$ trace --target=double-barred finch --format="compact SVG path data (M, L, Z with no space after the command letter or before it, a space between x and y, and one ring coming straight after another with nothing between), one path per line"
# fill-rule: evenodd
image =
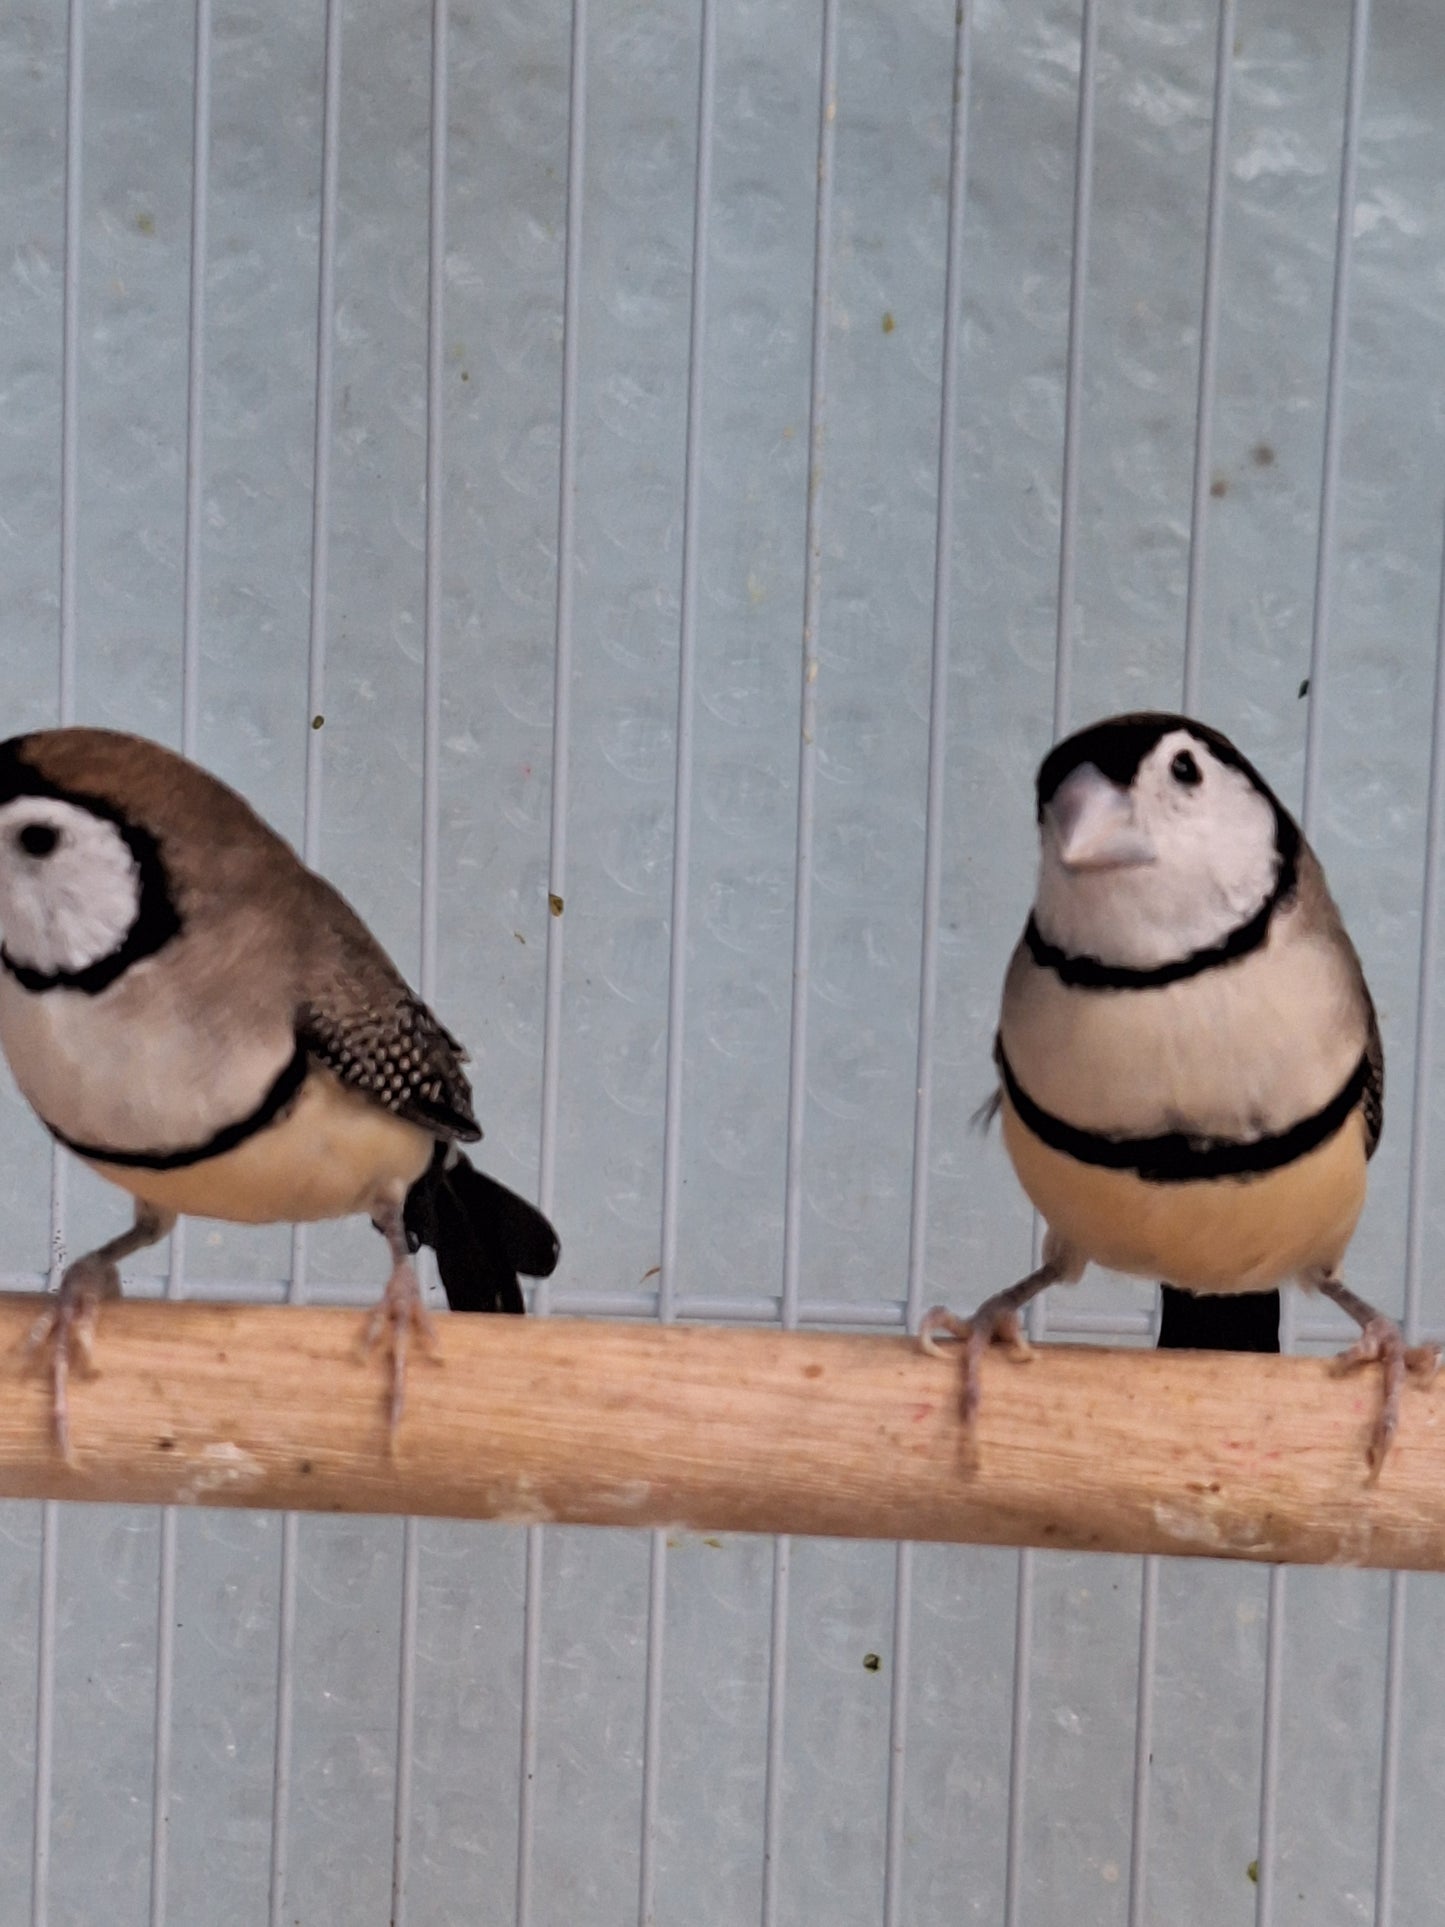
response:
M235 792L187 760L151 742L110 731L74 728L34 733L0 745L0 1043L22 1092L55 1139L137 1200L133 1227L65 1269L58 1296L32 1337L52 1355L57 1441L68 1447L66 1384L72 1349L89 1365L98 1301L119 1294L118 1262L165 1236L181 1213L249 1223L315 1221L365 1212L387 1240L393 1268L366 1337L391 1351L390 1425L401 1416L408 1338L432 1333L409 1254L425 1243L433 1248L452 1309L521 1313L519 1275L549 1276L559 1255L553 1227L531 1206L476 1170L457 1146L480 1138L460 1045L415 995L355 912Z
M1365 1198L1366 1170L1382 1126L1383 1063L1379 1028L1362 970L1313 852L1267 783L1224 735L1175 714L1133 714L1101 721L1056 745L1036 779L1041 852L1034 908L1007 972L995 1052L1004 1143L1021 1183L1047 1225L1041 1267L963 1320L939 1307L925 1315L921 1337L935 1351L941 1333L962 1340L965 1420L978 1408L977 1360L993 1341L1028 1355L1018 1313L1049 1284L1077 1281L1089 1262L1167 1282L1161 1343L1278 1349L1274 1288L1291 1280L1331 1298L1362 1327L1339 1367L1380 1363L1384 1395L1369 1441L1369 1463L1377 1472L1396 1430L1405 1372L1433 1373L1438 1351L1405 1345L1397 1324L1349 1291L1338 1274Z

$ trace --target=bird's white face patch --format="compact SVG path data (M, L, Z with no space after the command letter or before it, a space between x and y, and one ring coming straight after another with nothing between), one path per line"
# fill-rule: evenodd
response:
M1274 807L1242 770L1221 760L1191 730L1170 729L1142 760L1127 791L1119 791L1128 806L1130 830L1152 854L1149 862L1096 868L1066 868L1046 813L1035 914L1044 937L1071 955L1087 955L1129 969L1154 969L1220 944L1264 904L1275 885L1279 864Z
M142 883L136 858L116 824L78 805L58 799L31 796L17 798L0 808L0 930L7 954L14 963L47 976L77 973L113 954L123 944L138 918Z

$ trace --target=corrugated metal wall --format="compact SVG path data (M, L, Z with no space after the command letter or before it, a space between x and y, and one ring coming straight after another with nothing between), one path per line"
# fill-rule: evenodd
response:
M181 743L249 795L341 885L472 1047L493 1169L553 1209L565 1258L539 1309L895 1327L937 1297L965 1306L1026 1268L1031 1222L999 1151L964 1128L983 1093L1000 972L1030 895L1032 766L1056 729L1123 706L1188 702L1238 738L1306 813L1377 990L1391 1067L1387 1131L1351 1273L1369 1296L1436 1329L1440 1080L1432 1058L1435 690L1445 408L1445 47L1426 1L1222 0L948 5L945 0L492 0L489 5L10 0L0 20L0 639L6 731L74 715ZM0 1916L4 1921L702 1927L1147 1927L1421 1922L1434 1916L1445 1721L1441 1588L1371 1576L948 1550L13 1506L0 1508ZM385 1267L366 1227L254 1233L195 1223L134 1291L370 1301ZM120 1222L123 1200L62 1169L8 1083L0 1091L0 1265L23 1284ZM1049 1331L1149 1342L1150 1294L1099 1276L1045 1304ZM1301 1305L1297 1340L1325 1342L1330 1323Z

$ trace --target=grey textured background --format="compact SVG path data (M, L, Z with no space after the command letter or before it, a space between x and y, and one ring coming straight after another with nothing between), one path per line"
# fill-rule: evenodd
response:
M954 16L949 0L841 0L820 498L817 770L800 1286L810 1300L898 1318L906 1288ZM699 24L686 0L590 0L577 343L574 613L555 1209L565 1252L556 1289L644 1295L658 1263ZM783 1246L820 14L799 0L732 0L719 14L700 411L695 752L678 1272L682 1306L728 1295L776 1316ZM474 1054L497 1175L536 1191L548 919L570 12L561 0L459 0L450 10L443 385L439 1006ZM1079 33L1078 6L978 0L973 13L954 512L946 818L926 1296L968 1304L1026 1266L1030 1219L996 1143L964 1128L987 1084L1001 968L1030 893L1029 776L1050 738ZM1392 1066L1390 1117L1351 1274L1387 1307L1402 1304L1410 1109L1445 417L1445 44L1430 0L1385 0L1371 28L1315 839L1361 944ZM285 9L214 0L198 602L201 758L300 840L306 752L323 20L316 0ZM419 965L430 11L415 0L343 5L319 860L410 971ZM1348 12L1340 0L1242 0L1233 59L1201 710L1296 797L1302 774ZM1179 698L1214 45L1214 9L1182 0L1101 0L1070 719ZM183 582L193 16L182 0L89 0L84 16L75 638L77 715L179 741ZM66 14L58 0L8 0L0 19L0 659L6 732L55 721L59 556ZM281 1521L271 1516L188 1514L177 1522L166 1918L187 1927L266 1920L271 1850ZM49 1921L113 1927L150 1917L160 1523L156 1515L66 1509L56 1525L55 1707ZM421 1527L408 1921L499 1923L515 1919L525 1538L507 1528ZM308 1518L299 1527L289 1870L282 1919L306 1925L388 1920L396 1762L402 1525ZM531 1927L606 1927L637 1920L649 1546L644 1535L545 1534ZM683 1540L668 1552L654 1921L727 1927L759 1918L769 1668L771 1549ZM1033 1562L1019 1918L1030 1927L1112 1927L1126 1920L1140 1607L1136 1561L1041 1556ZM864 1927L881 1919L895 1556L890 1548L798 1542L793 1551L778 1858L778 1927ZM1241 1927L1255 1916L1267 1575L1193 1563L1161 1573L1146 1918L1172 1927ZM1018 1563L1013 1555L926 1549L915 1556L900 1924L1002 1920ZM1274 1920L1327 1927L1374 1919L1388 1582L1350 1573L1291 1576L1285 1624ZM31 1917L41 1513L0 1507L0 1920ZM1433 1917L1440 1878L1445 1606L1438 1582L1410 1584L1396 1923ZM0 1087L0 1267L36 1282L50 1244L49 1149L8 1083ZM287 1232L191 1226L182 1253L186 1290L280 1295L292 1258ZM309 1239L307 1289L369 1300L383 1275L365 1226ZM70 1250L116 1228L124 1203L78 1172L68 1186ZM1095 1275L1050 1314L1143 1312L1148 1293ZM1431 1196L1445 1082L1429 1085ZM1445 1322L1427 1266L1424 1315Z

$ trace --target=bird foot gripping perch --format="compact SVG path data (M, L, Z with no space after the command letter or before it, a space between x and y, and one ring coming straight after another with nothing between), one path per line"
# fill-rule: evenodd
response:
M1059 1274L1052 1265L1046 1264L1028 1278L984 1301L969 1319L962 1319L942 1305L931 1308L921 1320L918 1336L921 1347L932 1356L945 1357L953 1348L951 1341L957 1341L961 1349L963 1385L959 1412L967 1433L972 1434L980 1399L979 1367L983 1354L994 1344L1005 1347L1016 1362L1031 1362L1035 1354L1022 1328L1019 1312L1032 1298L1056 1280Z
M122 1297L118 1266L95 1253L76 1260L63 1274L59 1290L28 1331L23 1348L27 1356L39 1355L48 1367L52 1383L52 1429L56 1447L64 1458L70 1459L69 1385L72 1369L78 1366L83 1377L92 1378L99 1372L94 1360L95 1337L101 1302ZM381 1299L360 1334L360 1348L368 1356L384 1343L391 1357L391 1378L387 1404L389 1440L393 1440L404 1409L407 1363L413 1334L433 1358L438 1345L437 1325L425 1306L413 1264L405 1257L395 1266Z
M1331 1275L1307 1280L1361 1325L1360 1338L1331 1362L1332 1375L1338 1376L1378 1363L1382 1374L1380 1406L1370 1432L1366 1453L1369 1482L1377 1480L1398 1431L1402 1390L1408 1376L1428 1385L1437 1375L1441 1362L1440 1348L1432 1344L1407 1345L1397 1321L1381 1313ZM962 1319L943 1306L934 1306L923 1316L918 1333L919 1348L932 1356L950 1357L957 1340L962 1371L960 1413L967 1437L972 1438L980 1399L979 1364L991 1345L1002 1345L1017 1362L1029 1362L1037 1355L1024 1334L1018 1313L1032 1298L1065 1275L1064 1268L1047 1262L1024 1280L984 1301L969 1319Z
M994 1344L1005 1347L1016 1363L1031 1363L1036 1354L1025 1335L1016 1310L999 1302L1008 1295L1001 1294L983 1304L971 1319L962 1319L942 1306L934 1306L923 1316L918 1335L922 1348L932 1356L944 1357L952 1347L949 1341L957 1341L961 1348L963 1387L960 1402L960 1415L966 1432L971 1438L980 1401L979 1366L983 1354Z
M381 1298L369 1318L361 1338L362 1350L369 1355L384 1342L390 1354L392 1367L388 1412L388 1438L393 1439L404 1409L408 1353L413 1333L435 1362L438 1342L436 1326L425 1305L417 1275L409 1254L402 1212L395 1209L373 1222L387 1239L394 1264Z
M1332 1371L1337 1376L1377 1362L1383 1371L1381 1405L1371 1432L1367 1453L1371 1481L1377 1479L1398 1429L1401 1395L1407 1374L1427 1385L1436 1376L1441 1360L1439 1348L1431 1344L1408 1346L1396 1321L1381 1313L1333 1277L1319 1278L1316 1286L1361 1326L1360 1338L1332 1361Z
M58 1293L30 1329L23 1347L27 1355L47 1355L52 1382L52 1428L56 1447L67 1460L70 1455L68 1390L72 1359L78 1362L84 1375L91 1378L96 1372L93 1355L95 1331L101 1300L120 1297L120 1281L117 1266L92 1254L76 1261L64 1272Z
M1047 1252L1043 1263L1023 1280L985 1300L968 1319L962 1319L941 1305L926 1312L919 1326L918 1341L925 1352L941 1358L952 1353L952 1341L960 1342L963 1384L959 1411L966 1430L971 1436L980 1400L979 1367L983 1354L994 1344L1005 1347L1016 1362L1028 1363L1036 1356L1023 1331L1019 1313L1041 1292L1071 1275L1071 1269L1055 1249Z
M174 1216L138 1201L133 1225L103 1246L74 1260L64 1271L54 1300L34 1323L24 1345L27 1355L48 1353L52 1382L52 1424L56 1447L68 1459L70 1447L68 1389L73 1353L87 1377L96 1375L93 1354L100 1302L121 1297L120 1261L164 1238L174 1225Z

